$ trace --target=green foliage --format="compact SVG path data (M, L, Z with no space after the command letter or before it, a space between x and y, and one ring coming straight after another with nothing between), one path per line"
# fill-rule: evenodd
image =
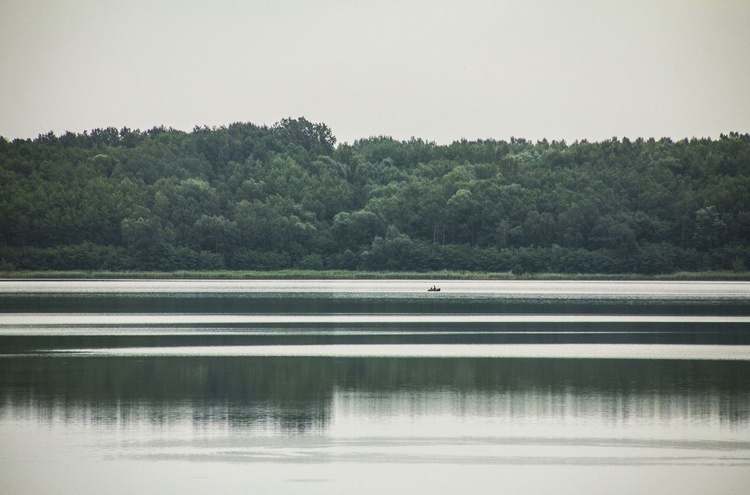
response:
M457 141L446 147L418 139L401 142L388 137L373 137L338 146L329 127L302 119L285 119L270 128L241 122L218 128L198 127L189 133L158 127L145 131L109 128L56 136L50 132L32 140L0 140L0 267L4 270L351 270L431 272L449 270L524 275L554 272L593 274L637 273L647 275L703 270L744 271L750 262L750 136L732 133L717 140L608 140L601 143L512 140Z

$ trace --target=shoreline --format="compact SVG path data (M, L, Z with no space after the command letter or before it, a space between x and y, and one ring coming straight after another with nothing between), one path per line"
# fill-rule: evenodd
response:
M647 275L639 274L617 274L541 273L515 274L508 272L491 273L483 272L455 271L420 272L384 272L328 270L228 271L176 271L172 272L154 271L123 271L77 270L75 271L12 271L0 272L0 280L38 279L73 280L134 279L171 279L232 280L289 280L293 279L308 280L480 280L583 280L704 281L750 281L750 272L718 271L694 272L679 272L668 274Z

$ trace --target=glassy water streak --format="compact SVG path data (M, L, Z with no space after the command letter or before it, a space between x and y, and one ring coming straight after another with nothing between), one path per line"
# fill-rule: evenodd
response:
M383 281L1 281L0 286L0 476L3 493L458 493L743 493L750 484L750 283L719 283ZM435 283L443 289L438 294L425 291Z

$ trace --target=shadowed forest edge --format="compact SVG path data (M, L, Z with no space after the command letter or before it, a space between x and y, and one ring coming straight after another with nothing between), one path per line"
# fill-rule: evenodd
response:
M265 273L308 275L327 270L342 277L389 272L441 273L452 279L479 272L513 276L554 273L655 275L705 271L704 278L744 278L750 263L750 135L731 133L716 140L616 139L600 142L461 140L445 146L417 139L398 141L388 137L372 137L338 145L329 127L302 119L285 119L271 127L240 123L218 128L197 127L190 133L158 127L145 131L108 128L81 133L45 134L34 140L0 140L0 271L7 276L34 271L175 272L210 271L218 276Z

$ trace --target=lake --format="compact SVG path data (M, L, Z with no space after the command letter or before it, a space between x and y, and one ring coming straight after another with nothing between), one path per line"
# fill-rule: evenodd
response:
M572 493L745 493L750 483L750 282L418 281L240 281L180 280L26 281L0 280L0 485L2 493L118 494L209 493ZM441 292L426 292L435 283Z

